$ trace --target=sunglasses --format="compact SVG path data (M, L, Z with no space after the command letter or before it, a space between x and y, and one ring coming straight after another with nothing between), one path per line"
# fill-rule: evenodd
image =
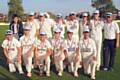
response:
M107 16L107 18L111 18L111 16Z
M31 31L28 29L24 29L24 31Z

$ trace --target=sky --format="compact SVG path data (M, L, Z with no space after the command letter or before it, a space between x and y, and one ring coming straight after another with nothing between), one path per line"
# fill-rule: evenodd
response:
M94 10L93 6L92 8L91 5L91 0L23 0L23 4L22 4L24 8L25 13L38 11L41 12L48 11L52 12L56 14L58 13L67 14L70 12L77 12L88 11L93 12ZM0 0L0 13L4 13L7 14L8 12L8 7L7 2L8 4L9 0ZM120 0L113 0L114 5L119 9L120 9L120 4L119 6Z

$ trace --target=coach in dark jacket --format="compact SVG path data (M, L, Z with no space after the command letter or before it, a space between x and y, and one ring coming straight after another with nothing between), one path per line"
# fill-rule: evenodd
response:
M23 34L23 25L22 21L20 21L18 16L16 14L13 18L12 22L10 24L10 30L12 30L15 38L19 39Z

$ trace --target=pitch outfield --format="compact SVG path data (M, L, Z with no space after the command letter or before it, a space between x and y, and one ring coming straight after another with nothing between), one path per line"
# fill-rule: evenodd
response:
M90 80L90 78L84 75L82 71L80 69L79 71L80 73L78 78L75 78L70 74L66 71L65 70L62 77L58 77L54 71L56 70L53 68L52 67L51 73L51 77L47 78L49 77L40 77L36 74L36 70L31 71L33 72L33 74L31 78L28 78L24 75L19 75L18 72L14 73L10 73L8 70L8 69L7 65L8 66L6 62L5 57L3 54L3 51L1 47L1 44L4 38L4 34L6 29L8 29L8 26L2 25L0 25L0 80ZM120 48L118 48L117 51L116 55L116 59L114 71L110 72L100 71L96 73L96 80L119 80L120 78Z

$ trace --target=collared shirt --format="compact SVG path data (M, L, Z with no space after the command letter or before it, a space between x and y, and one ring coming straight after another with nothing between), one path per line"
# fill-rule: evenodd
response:
M27 38L26 37L24 34L20 39L20 41L22 48L22 54L26 54L30 49L31 48L34 46L34 42L35 38L31 37L31 36Z
M65 25L61 23L56 23L54 29L52 30L55 30L57 28L61 30L61 37L64 38L65 29Z
M65 49L69 55L70 54L73 53L71 54L76 53L76 48L78 48L78 41L74 38L71 39L73 40L66 39L64 45Z
M39 40L40 39L36 39L35 42L35 47L39 49L38 50L39 55L46 54L48 49L52 48L51 47L51 45L49 41L47 40L46 39L44 43Z
M33 22L29 21L29 25L31 26L30 35L31 37L35 37L36 35L37 30L41 29L40 28L39 24L37 20L35 20L31 21Z
M72 21L68 21L66 22L67 28L67 30L72 29L73 31L73 35L75 38L79 38L78 33L79 35L79 24L78 20L74 20Z
M15 58L16 58L16 57L18 53L18 52L17 48L21 46L19 41L15 38L13 37L12 41L10 41L6 39L4 41L3 40L2 47L7 49L8 50L8 54L9 58L13 58L11 59Z
M104 32L104 38L107 39L111 39L109 40L116 39L116 33L119 33L119 27L117 23L113 21L112 23L105 23L104 28L103 26Z
M64 40L60 38L61 39L52 39L52 47L54 51L55 54L59 53L61 51L60 47L64 47Z
M91 27L90 25L91 29L91 38L92 38L96 40L102 40L102 29L103 31L104 22L103 21L99 21L96 25L95 20L91 20L90 23ZM98 36L99 36L99 37L98 38Z
M92 39L90 38L86 40L82 39L80 40L79 45L80 52L83 59L91 56L96 56L96 48L95 41Z
M43 31L47 34L47 38L52 38L52 30L51 32L52 27L56 24L54 23L56 22L45 19L45 21L41 22L40 20L40 32Z

